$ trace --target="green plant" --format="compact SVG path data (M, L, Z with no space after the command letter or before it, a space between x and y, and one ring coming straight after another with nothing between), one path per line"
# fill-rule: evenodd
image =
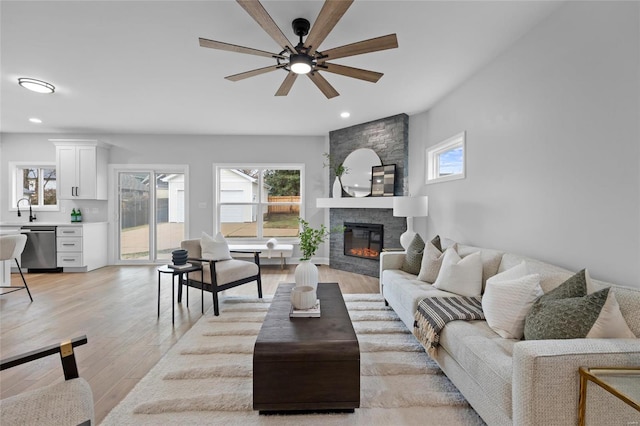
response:
M313 255L315 254L318 249L320 244L324 242L327 236L334 232L343 232L345 227L338 227L331 229L327 229L325 225L322 223L319 229L315 229L309 226L308 222L301 218L297 218L302 228L302 229L299 235L300 239L300 249L302 253L301 261L310 260Z
M342 175L349 173L349 168L342 163L337 163L330 154L325 152L323 155L325 158L323 165L325 167L329 167L332 173L340 179Z

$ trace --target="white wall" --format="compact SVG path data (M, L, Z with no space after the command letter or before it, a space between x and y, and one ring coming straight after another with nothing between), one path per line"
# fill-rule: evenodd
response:
M412 193L429 195L429 218L416 220L416 229L427 237L438 234L469 244L516 252L576 270L586 267L595 278L640 288L640 106L640 34L638 2L568 2L548 19L430 110L410 117L409 184ZM425 149L463 130L467 131L467 179L430 185L424 185Z
M34 160L55 162L55 147L48 138L92 138L110 144L109 164L185 164L189 166L189 223L188 236L198 238L202 231L213 232L212 214L213 210L213 163L304 163L306 172L305 193L306 198L305 213L307 218L315 227L324 222L324 209L315 208L316 198L329 196L326 172L323 168L323 153L329 150L325 136L196 136L174 135L80 135L42 134L2 134L0 149L0 173L3 177L0 198L0 222L16 222L15 212L9 211L7 174L8 162ZM79 205L83 210L83 220L88 221L103 221L113 218L107 211L107 201L68 201L67 212ZM39 212L37 221L68 221L68 213ZM319 258L328 258L328 247L317 254ZM86 217L85 212L96 207L100 212ZM199 207L203 202L206 207Z

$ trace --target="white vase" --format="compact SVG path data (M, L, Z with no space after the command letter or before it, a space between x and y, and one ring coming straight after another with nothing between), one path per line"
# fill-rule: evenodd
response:
M296 268L294 273L295 283L296 286L310 286L317 290L318 280L318 270L317 266L308 260L304 260L299 263Z
M342 186L338 176L336 176L333 184L332 191L332 197L335 198L341 198L342 196Z

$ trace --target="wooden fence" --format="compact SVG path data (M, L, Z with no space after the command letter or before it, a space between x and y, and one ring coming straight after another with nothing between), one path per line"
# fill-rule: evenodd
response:
M268 214L300 214L300 204L289 204L287 205L268 205ZM300 196L268 196L268 203L300 203Z

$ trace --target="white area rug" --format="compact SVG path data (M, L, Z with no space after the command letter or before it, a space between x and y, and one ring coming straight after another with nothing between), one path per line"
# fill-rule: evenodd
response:
M220 317L214 317L210 311L194 325L103 421L102 425L248 425L482 425L483 422L391 309L385 306L379 295L368 294L364 295L344 295L359 341L361 356L361 407L348 414L260 415L252 409L252 357L254 343L272 298L227 297L222 301Z

